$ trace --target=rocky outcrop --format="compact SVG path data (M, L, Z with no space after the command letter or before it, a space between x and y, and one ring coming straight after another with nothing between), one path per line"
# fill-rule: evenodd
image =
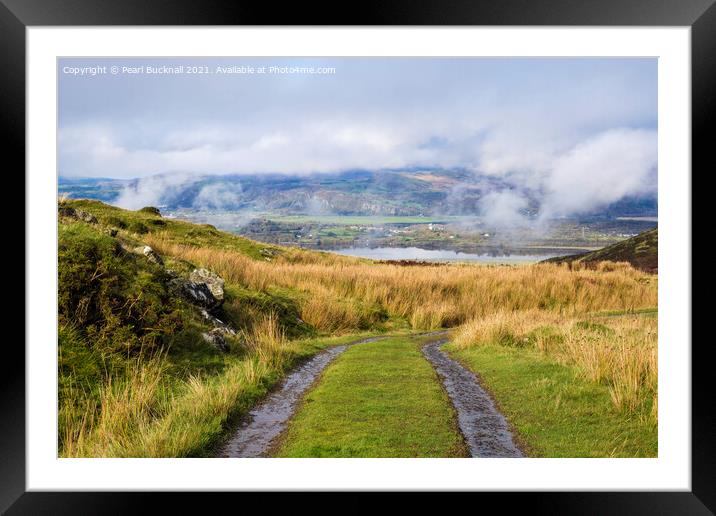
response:
M229 352L229 346L226 340L226 336L236 336L236 333L230 326L211 314L203 308L201 311L202 315L214 328L208 332L202 333L202 336L206 342L211 344L220 351L225 352Z
M145 246L140 246L133 249L134 253L143 255L151 262L159 265L163 265L163 261L161 257L149 246L143 245Z
M224 335L228 335L235 336L236 332L227 324L222 321L204 309L201 309L201 313L205 320L209 322L216 328L220 329Z
M264 258L265 260L270 261L275 257L279 255L280 253L277 249L273 248L264 248L259 251L259 252Z
M174 271L166 270L172 278L169 282L170 291L181 296L189 302L199 308L202 316L213 329L202 333L202 338L218 350L225 353L229 351L229 345L225 338L229 336L236 336L236 332L228 325L211 313L220 307L224 299L224 280L214 273L205 269L195 269L190 275L188 280L180 277Z
M169 281L170 289L175 293L181 296L192 304L208 310L212 310L218 308L221 304L213 295L211 291L207 285L203 283L197 283L179 278L175 278Z
M213 346L218 350L224 353L228 352L230 349L228 344L225 338L225 334L222 329L217 327L213 329L208 332L202 333L202 336L205 341Z
M58 206L58 215L61 217L70 218L83 221L92 224L96 224L98 221L96 217L90 213L83 210L65 206Z
M189 276L189 281L193 283L206 285L213 296L220 306L224 300L224 280L216 274L204 268L199 268L192 271Z
M203 339L219 351L226 353L230 349L226 337L236 337L235 330L215 316L212 312L218 309L224 301L224 280L216 274L206 269L201 268L192 270L187 279L180 276L174 270L166 269L167 274L172 278L168 281L169 290L173 293L182 297L194 306L198 307L202 316L212 329L201 334ZM149 258L151 254L144 254Z
M183 297L191 303L209 312L216 309L221 306L224 300L224 280L214 273L206 269L195 269L189 276L188 280L178 277L174 277L169 283L170 289Z

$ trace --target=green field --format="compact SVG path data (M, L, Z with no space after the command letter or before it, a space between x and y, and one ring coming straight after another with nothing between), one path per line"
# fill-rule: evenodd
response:
M350 348L326 370L318 386L308 394L289 427L284 440L280 443L276 455L281 457L467 457L467 451L458 430L454 411L435 373L419 349L420 338L396 337Z
M287 222L302 223L311 222L323 224L342 225L363 225L386 224L400 224L443 223L454 222L464 220L475 220L475 217L455 216L427 216L423 217L419 216L359 216L349 215L345 216L333 215L279 215L267 213L260 215L260 217L277 222Z
M494 396L502 412L518 431L519 438L531 456L550 457L657 457L657 427L635 414L628 418L614 411L607 386L580 379L575 369L546 359L535 350L494 345L487 345L461 350L449 344L446 348L452 356L480 375L484 385Z

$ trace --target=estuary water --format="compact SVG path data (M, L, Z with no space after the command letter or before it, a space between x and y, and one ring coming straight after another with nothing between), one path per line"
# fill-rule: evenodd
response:
M492 264L523 264L534 263L557 255L554 254L508 254L504 255L469 253L443 249L439 250L410 247L399 248L395 247L379 247L375 248L363 247L350 248L331 250L331 252L344 255L367 258L375 260L407 260L430 261L447 261L474 262Z

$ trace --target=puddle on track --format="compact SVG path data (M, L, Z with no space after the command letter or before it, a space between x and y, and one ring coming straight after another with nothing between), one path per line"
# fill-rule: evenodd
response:
M520 457L524 456L515 444L507 422L503 415L498 411L489 395L479 384L477 378L473 373L451 358L440 348L449 340L441 339L424 345L423 353L436 370L457 412L459 426L473 457L491 458Z
M270 395L262 402L249 412L245 421L239 426L234 435L221 450L218 457L262 457L269 449L273 441L282 433L303 395L313 384L318 376L335 358L346 350L349 346L376 341L386 337L372 337L348 344L333 347L319 353L288 375L279 390Z

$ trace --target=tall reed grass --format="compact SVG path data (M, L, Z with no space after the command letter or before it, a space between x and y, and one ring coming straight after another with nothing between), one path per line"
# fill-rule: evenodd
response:
M173 379L167 372L169 365L165 355L135 361L123 373L111 376L100 386L99 407L94 403L72 405L69 401L82 398L68 395L67 403L61 411L61 455L67 457L185 457L206 451L221 434L230 416L249 407L266 391L267 386L285 370L297 356L299 345L286 339L278 324L276 314L268 314L259 320L244 334L248 350L243 358L235 358L222 373L208 377L192 376L184 380Z
M308 294L301 307L303 320L310 320L318 329L332 331L338 326L355 328L360 320L360 311L368 306L384 309L392 316L405 318L414 328L423 329L453 326L497 312L537 309L563 315L570 315L608 309L629 310L657 306L656 278L642 273L625 264L613 264L606 270L593 270L561 264L541 264L519 267L498 267L467 265L441 265L418 267L366 263L341 259L329 263L324 255L317 263L283 261L279 258L269 262L252 259L236 252L178 244L162 234L147 235L146 242L161 253L210 268L225 278L227 282L263 292L273 286L290 288Z
M373 263L322 254L290 253L288 258L274 257L269 261L255 260L234 251L179 244L163 233L145 234L144 240L162 254L214 270L229 284L266 292L277 287L295 290L301 318L320 331L333 334L372 327L386 313L422 330L462 325L457 332L458 345L471 346L494 341L507 345L528 344L567 363L574 364L590 380L608 383L615 406L624 411L636 410L650 394L653 398L652 413L656 418L656 327L646 320L627 319L603 324L612 334L601 334L597 328L580 325L579 315L602 310L631 310L657 306L657 280L620 263L595 271L576 266L545 264L520 267L495 267L464 265L412 267ZM166 356L140 361L103 383L94 402L76 403L82 396L67 396L76 402L61 409L61 455L71 457L183 457L204 452L221 435L230 416L249 408L300 354L300 345L287 339L275 314L258 314L243 335L246 353L227 358L227 366L217 375L179 379L168 373Z
M658 372L657 347L658 327L656 318L635 316L606 317L581 319L564 317L546 311L531 310L514 312L503 311L469 321L454 332L454 343L459 348L495 344L507 346L530 347L562 363L575 366L581 376L590 381L607 385L615 408L626 413L643 413L646 407L648 416L655 423L657 418L657 394Z

